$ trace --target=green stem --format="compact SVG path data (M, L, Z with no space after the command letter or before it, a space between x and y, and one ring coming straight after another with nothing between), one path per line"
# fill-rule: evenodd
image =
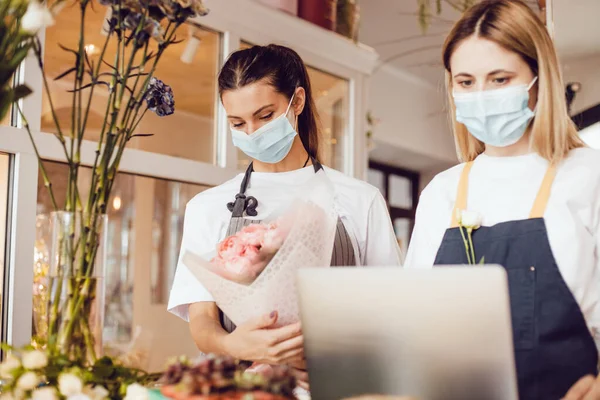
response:
M471 253L471 258L474 265L476 263L475 259L476 260L474 248L472 240L472 232L473 232L472 228L467 229L468 237Z
M95 363L97 361L97 357L95 349L95 342L90 330L89 323L86 319L81 319L81 327L84 339L86 350L86 354L89 356L91 363Z
M41 45L38 41L38 39L36 39L33 46L34 52L38 61L39 69L40 67L44 87L50 107L51 112L57 131L55 135L61 144L66 158L69 164L72 162L66 146L66 141L62 132L59 121L53 101L47 78L44 72L44 66L41 49Z
M35 154L38 161L39 168L46 188L49 194L52 204L54 212L58 210L58 206L55 197L54 192L45 167L32 134L28 121L25 116L18 102L15 103L15 104L20 115L31 142L34 149Z
M469 265L473 264L472 263L470 257L469 247L468 242L463 231L463 227L459 225L459 229L462 237L468 262Z

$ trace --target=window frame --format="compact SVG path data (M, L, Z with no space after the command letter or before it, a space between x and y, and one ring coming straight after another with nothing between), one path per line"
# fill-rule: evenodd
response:
M375 170L381 172L383 175L383 192L382 194L387 204L392 222L398 218L410 219L410 233L411 235L414 228L417 206L419 198L419 194L420 174L417 172L398 167L393 166L370 160L369 163L369 169ZM411 184L411 193L412 207L408 209L406 208L392 206L390 201L389 192L389 184L390 176L399 176L408 179Z

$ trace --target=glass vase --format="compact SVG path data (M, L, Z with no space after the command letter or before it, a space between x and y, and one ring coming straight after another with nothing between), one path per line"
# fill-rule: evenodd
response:
M47 288L46 298L47 302L46 310L47 314L45 342L50 352L63 354L74 360L84 363L92 363L102 355L102 333L104 314L104 280L106 260L106 252L107 216L103 214L86 214L60 211L51 213L49 217L50 229L49 271L46 278Z

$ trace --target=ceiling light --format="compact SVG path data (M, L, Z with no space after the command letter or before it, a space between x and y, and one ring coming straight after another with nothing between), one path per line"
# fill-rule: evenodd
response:
M122 205L122 201L120 197L121 196L115 196L113 200L113 205L112 203L114 210L118 211L120 209Z

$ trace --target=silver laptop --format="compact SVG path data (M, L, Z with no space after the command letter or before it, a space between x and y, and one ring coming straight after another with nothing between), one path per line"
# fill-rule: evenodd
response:
M445 399L512 400L518 398L514 360L508 291L506 274L502 267L487 265L474 267L451 267L420 269L386 268L307 268L298 270L298 287L306 355L310 379L312 400L337 400L365 394L400 395L429 400Z

